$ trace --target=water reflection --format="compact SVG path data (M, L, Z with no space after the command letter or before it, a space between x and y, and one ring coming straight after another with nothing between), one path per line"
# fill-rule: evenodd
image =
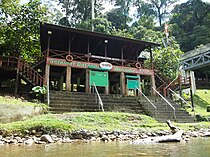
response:
M198 139L193 139L188 143L168 143L154 144L136 145L132 145L127 142L97 143L83 143L61 144L51 144L46 146L42 145L26 146L18 146L14 145L0 146L0 157L210 157L210 138L196 138Z

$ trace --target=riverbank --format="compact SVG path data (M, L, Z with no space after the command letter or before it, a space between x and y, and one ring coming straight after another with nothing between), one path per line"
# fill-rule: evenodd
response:
M159 123L154 119L145 115L134 114L113 112L93 112L89 113L85 112L86 113L77 113L57 114L53 114L41 115L27 120L4 124L0 124L0 144L24 144L29 145L36 144L59 143L67 143L79 141L87 142L100 141L124 141L141 139L149 137L169 135L171 132L166 123ZM173 124L184 130L183 139L184 141L188 141L192 137L205 137L210 136L210 123L206 122L202 122L198 123L188 123L184 124L178 123Z

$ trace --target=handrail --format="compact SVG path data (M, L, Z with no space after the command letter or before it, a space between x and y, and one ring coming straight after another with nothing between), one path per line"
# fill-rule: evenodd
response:
M137 89L145 98L155 109L155 116L157 119L157 108L146 95L142 92L141 91L138 87L136 87Z
M165 88L166 90L170 85L171 87L171 83L172 85L176 80L177 82L177 80L179 76L177 76L174 80L169 83Z
M93 85L95 89L99 102L99 107L101 107L101 108L104 113L103 103L97 89L95 83L93 83Z
M165 102L173 109L173 111L175 120L176 120L175 109L173 105L171 105L171 103L164 97L153 87L152 88Z
M177 96L188 105L191 106L187 101L182 98L179 94L175 93L175 91L173 91L173 90L169 88L169 90Z
M40 75L37 71L30 67L30 65L26 64L28 63L21 60L20 61L21 63L19 68L21 73L24 74L33 81L34 81L36 85L41 85L39 86L43 85L44 78Z
M174 80L169 83L165 88L164 86L164 95L166 98L167 94L167 88L169 88L174 82L175 84L175 80L176 82L179 77L178 75Z

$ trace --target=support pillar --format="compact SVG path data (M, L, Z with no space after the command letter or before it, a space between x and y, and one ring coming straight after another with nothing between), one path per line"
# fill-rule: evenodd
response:
M86 80L85 85L86 83L85 87L85 91L86 93L90 93L89 79L90 78L89 75L89 71L91 70L87 69L86 70Z
M127 93L124 91L126 91L125 82L125 74L122 72L121 71L120 78L120 82L121 94L124 95Z
M48 106L50 104L49 91L50 86L49 88L50 80L50 65L48 64L46 64L45 69L45 74L44 81L44 85L47 86L47 102Z
M108 86L106 87L105 88L105 94L109 94L109 86Z
M59 91L63 91L63 88L64 76L61 76L59 82Z
M153 89L153 88L156 89L155 80L154 72L151 76L151 94L152 96L156 96L156 94L154 90Z
M71 91L71 67L67 67L66 70L66 91Z
M116 94L119 94L119 83L117 83L116 86Z
M142 93L141 81L140 74L137 74L138 78L139 76L138 82L139 80L139 87L140 93L138 90L137 94L138 92L138 96L142 96L141 92Z
M50 74L50 65L48 64L46 64L45 69L45 74L44 81L44 85L47 86L49 80Z

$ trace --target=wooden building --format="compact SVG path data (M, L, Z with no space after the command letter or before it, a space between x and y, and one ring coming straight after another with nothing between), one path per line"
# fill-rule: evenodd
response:
M142 84L155 88L155 84L154 71L152 61L152 47L159 45L154 43L131 39L99 33L60 26L44 23L46 24L41 24L41 47L46 59L44 82L44 84L49 86L51 90L61 90L91 93L94 85L101 93L110 94L118 94L127 95L131 92L136 95L140 95L137 89L138 87L141 91ZM150 60L151 68L146 68L144 64L145 58L139 58L140 54L146 49L150 55Z

